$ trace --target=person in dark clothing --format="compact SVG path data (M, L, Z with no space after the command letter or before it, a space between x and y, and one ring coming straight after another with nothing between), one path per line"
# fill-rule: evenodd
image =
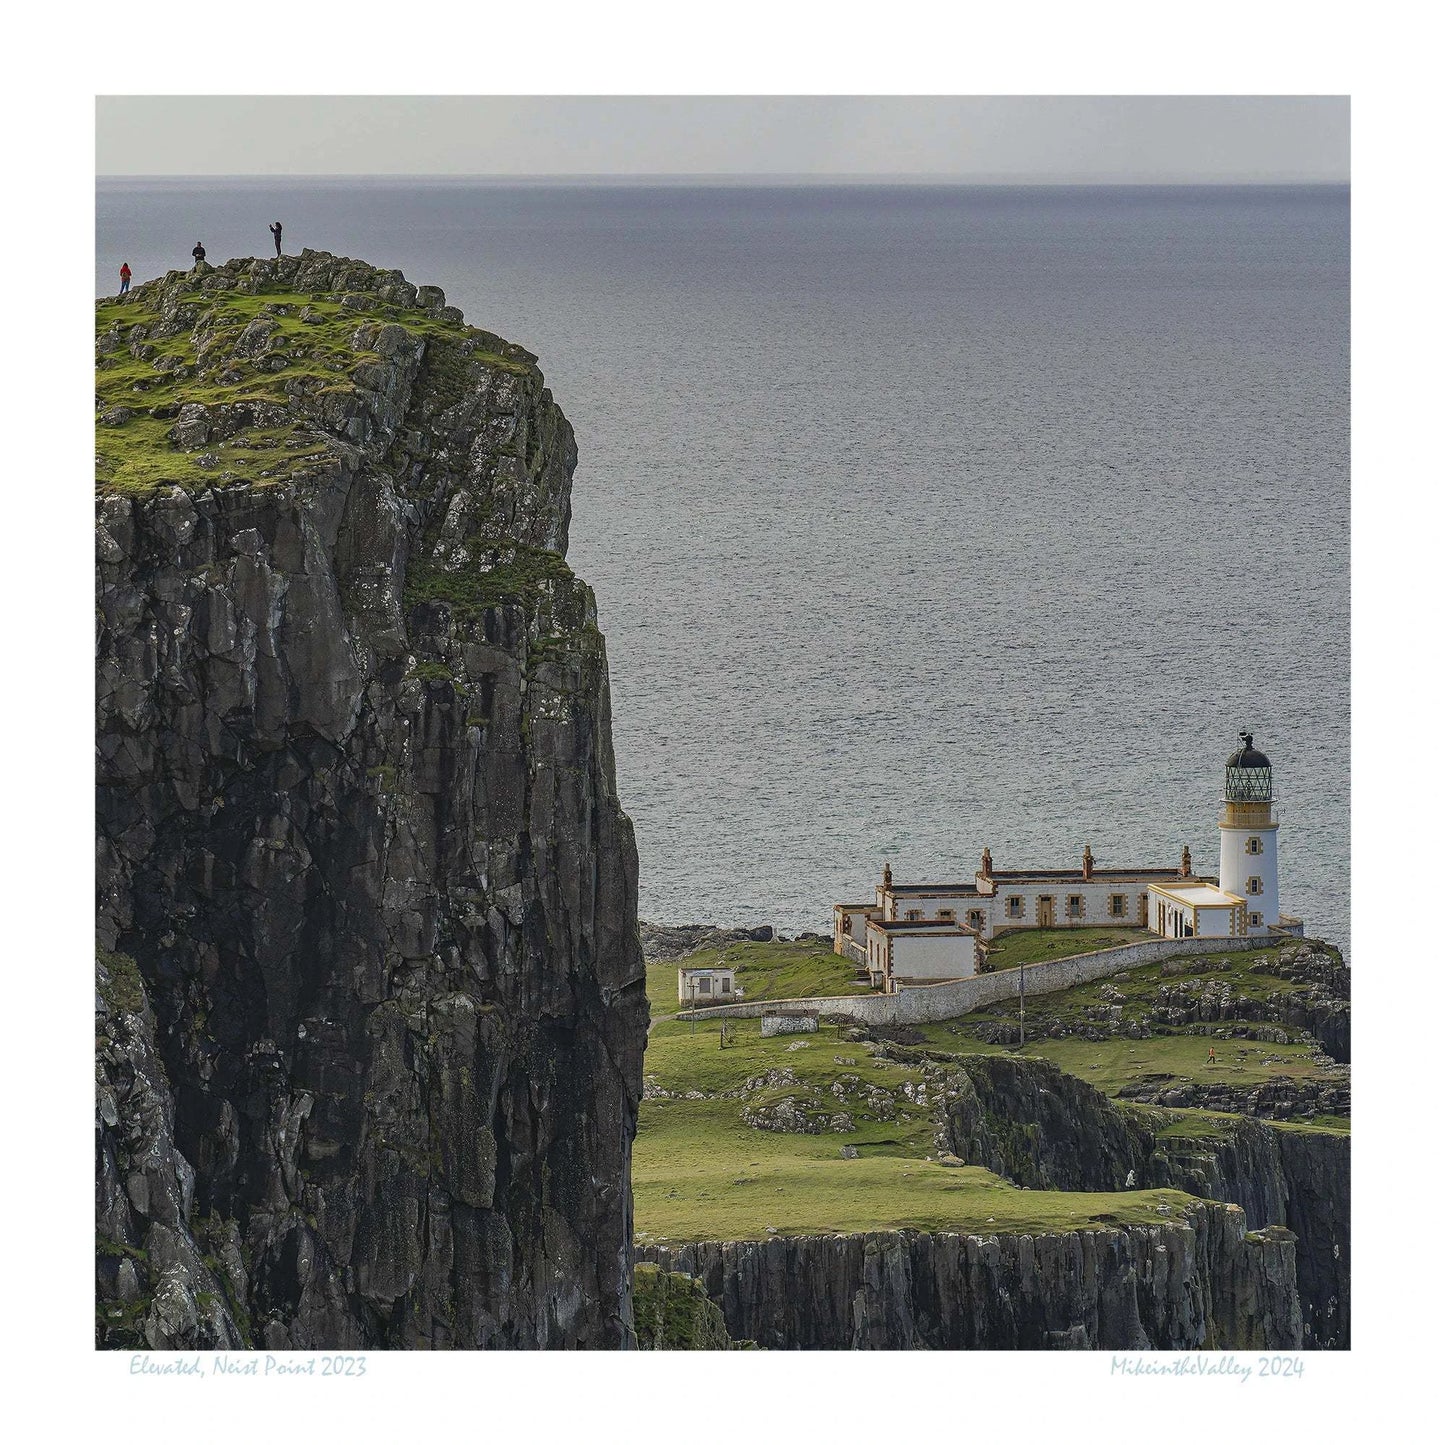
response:
M206 253L202 244L198 241L192 251L192 255L195 262L199 263L204 261Z
M123 262L120 271L120 290L119 294L123 295L127 293L129 289L132 273L127 262Z
M274 237L277 258L282 255L282 224L278 221L270 225L269 229Z

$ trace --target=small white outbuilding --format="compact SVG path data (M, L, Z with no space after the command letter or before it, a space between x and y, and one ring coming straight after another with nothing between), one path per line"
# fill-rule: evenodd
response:
M724 965L678 969L678 1003L684 1007L705 1006L734 1002L742 997L742 991L737 987L734 967Z

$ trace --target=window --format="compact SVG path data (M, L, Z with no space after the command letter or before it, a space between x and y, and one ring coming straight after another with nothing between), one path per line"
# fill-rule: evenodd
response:
M905 917L906 921L919 921L922 916L922 911L916 908L907 910Z
M1257 912L1251 912L1248 916L1248 927L1258 927L1262 926L1262 914Z
M697 991L702 994L711 994L711 978L704 976L697 979Z
M940 909L938 917L942 920L948 920L953 921L956 917L955 910L951 909Z
M1006 913L1009 918L1023 918L1023 898L1019 896L1009 896L1006 903Z
M1247 854L1253 855L1257 855L1261 854L1263 850L1261 837L1251 836L1246 840L1245 850Z
M969 927L976 930L982 930L984 927L984 914L982 910L975 909L968 912L967 917L967 922Z
M720 981L720 992L723 994L730 994L732 990L731 987L731 980L725 976Z
M1110 895L1109 906L1110 916L1117 918L1126 916L1127 907L1127 895Z
M1263 886L1262 879L1257 876L1251 876L1247 882L1247 892L1251 895L1261 895L1263 892Z
M1077 920L1084 918L1084 900L1082 895L1068 895L1066 905L1066 917Z

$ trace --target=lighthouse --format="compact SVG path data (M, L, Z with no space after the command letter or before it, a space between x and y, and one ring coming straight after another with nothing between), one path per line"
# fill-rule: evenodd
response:
M1221 840L1219 885L1222 890L1244 900L1248 935L1262 935L1280 924L1278 873L1278 823L1275 815L1271 760L1254 746L1252 733L1240 732L1241 747L1226 760L1225 786L1219 822Z

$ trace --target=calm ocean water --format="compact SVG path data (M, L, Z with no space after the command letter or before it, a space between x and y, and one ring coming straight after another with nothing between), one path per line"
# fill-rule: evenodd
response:
M571 562L595 586L611 660L620 793L638 828L643 916L827 929L831 901L864 897L886 857L902 879L971 877L985 843L999 868L1073 863L1088 840L1100 866L1172 863L1182 844L1217 868L1216 812L1225 756L1246 723L1274 762L1281 807L1281 902L1316 932L1346 942L1349 880L1348 192L1337 189L1038 189L561 185L426 181L101 181L97 193L97 293L127 259L138 281L186 265L198 237L215 260L269 251L268 221L282 219L287 243L352 255L443 287L468 318L534 350L580 438Z

